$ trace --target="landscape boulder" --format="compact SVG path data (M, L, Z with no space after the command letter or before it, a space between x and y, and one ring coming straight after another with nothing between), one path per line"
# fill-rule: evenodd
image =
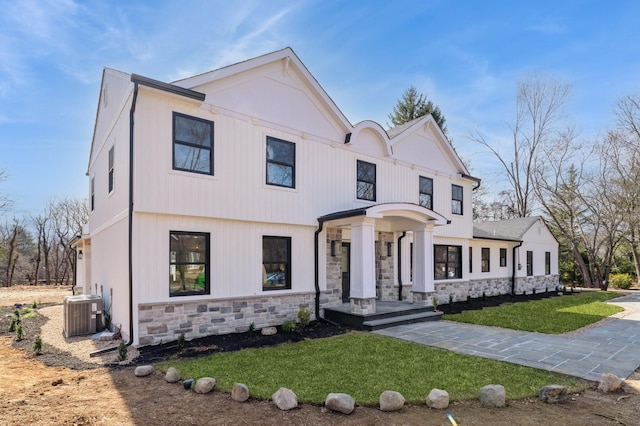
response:
M562 403L567 399L568 395L567 391L567 387L560 385L553 384L553 385L544 386L544 387L540 389L539 395L539 399L547 403L553 404L558 403Z
M261 329L261 335L268 336L277 334L277 330L276 327L266 327Z
M272 395L272 399L274 403L280 410L287 411L297 407L298 403L296 394L291 390L287 388L282 387Z
M426 399L426 404L429 408L438 409L444 409L448 408L449 404L449 395L447 391L439 389L432 389Z
M325 404L326 408L332 411L340 412L344 414L351 414L355 407L355 401L350 395L343 393L331 393L326 397Z
M195 382L194 391L200 394L205 394L211 392L215 388L216 384L216 379L209 377L204 377L199 379Z
M145 377L151 375L154 371L154 366L152 365L145 365L141 366L138 366L134 371L134 375L138 377Z
M165 381L169 383L175 383L179 381L180 381L180 375L177 370L173 367L169 367L165 375Z
M402 409L405 403L405 399L402 394L396 391L384 391L379 398L380 410L385 412L394 411L398 411Z
M618 377L614 374L609 373L605 373L601 375L599 384L597 389L601 392L605 393L617 391L620 387L620 382Z
M479 398L482 405L489 407L504 407L506 404L506 391L502 385L491 384L486 386L482 387L479 392Z
M239 383L235 383L233 386L231 394L231 398L235 401L240 402L244 402L248 400L250 395L249 396L249 391L247 386L245 384Z

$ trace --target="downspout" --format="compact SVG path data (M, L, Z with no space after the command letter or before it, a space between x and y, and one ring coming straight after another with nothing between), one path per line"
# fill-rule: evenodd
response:
M130 346L133 342L134 338L133 311L133 263L132 259L133 245L133 230L134 182L134 116L138 92L138 82L134 80L134 86L132 102L130 112L129 169L129 203L128 226L128 255L129 259L128 264L129 298L129 342L125 345Z
M317 229L314 234L314 270L315 292L315 312L317 320L323 320L325 319L320 317L320 298L319 275L319 249L318 245L319 241L319 234L323 231L324 220L320 218L318 221L319 225Z
M520 241L520 243L512 248L512 277L511 294L515 296L516 270L516 249L517 249L522 246L523 242L524 241Z
M398 298L399 301L402 301L402 284L403 286L402 279L402 254L401 243L402 239L406 236L406 231L403 231L402 235L397 239L397 251L398 273L398 281L399 285Z

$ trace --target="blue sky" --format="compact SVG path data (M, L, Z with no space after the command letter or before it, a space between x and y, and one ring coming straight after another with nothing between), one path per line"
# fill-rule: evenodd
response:
M467 137L475 128L496 143L508 139L508 124L514 121L516 83L539 71L573 84L569 112L583 139L593 139L615 125L614 107L617 97L640 92L640 2L621 0L609 4L593 1L491 1L457 0L385 1L248 1L148 1L0 0L0 167L9 175L0 184L0 192L14 199L13 215L36 213L53 197L87 197L88 182L85 176L102 71L104 66L169 82L290 46L352 123L371 118L386 127L389 113L406 88L412 84L441 108L457 151L472 164L472 173L483 179L485 185L500 185L493 159Z

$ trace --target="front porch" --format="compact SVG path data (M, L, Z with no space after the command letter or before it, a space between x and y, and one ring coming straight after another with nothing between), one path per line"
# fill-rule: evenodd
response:
M435 321L440 320L443 312L435 312L432 306L427 306L398 301L376 301L375 313L353 313L352 308L350 303L344 303L338 306L324 308L324 318L342 325L360 330L365 330L370 331L405 324L427 321Z

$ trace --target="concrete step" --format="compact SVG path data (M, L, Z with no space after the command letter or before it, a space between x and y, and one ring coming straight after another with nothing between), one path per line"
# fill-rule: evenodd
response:
M386 328L398 325L429 321L436 321L440 320L443 313L441 312L427 311L429 312L423 312L411 314L401 315L379 319L364 321L362 324L362 329L370 331Z

